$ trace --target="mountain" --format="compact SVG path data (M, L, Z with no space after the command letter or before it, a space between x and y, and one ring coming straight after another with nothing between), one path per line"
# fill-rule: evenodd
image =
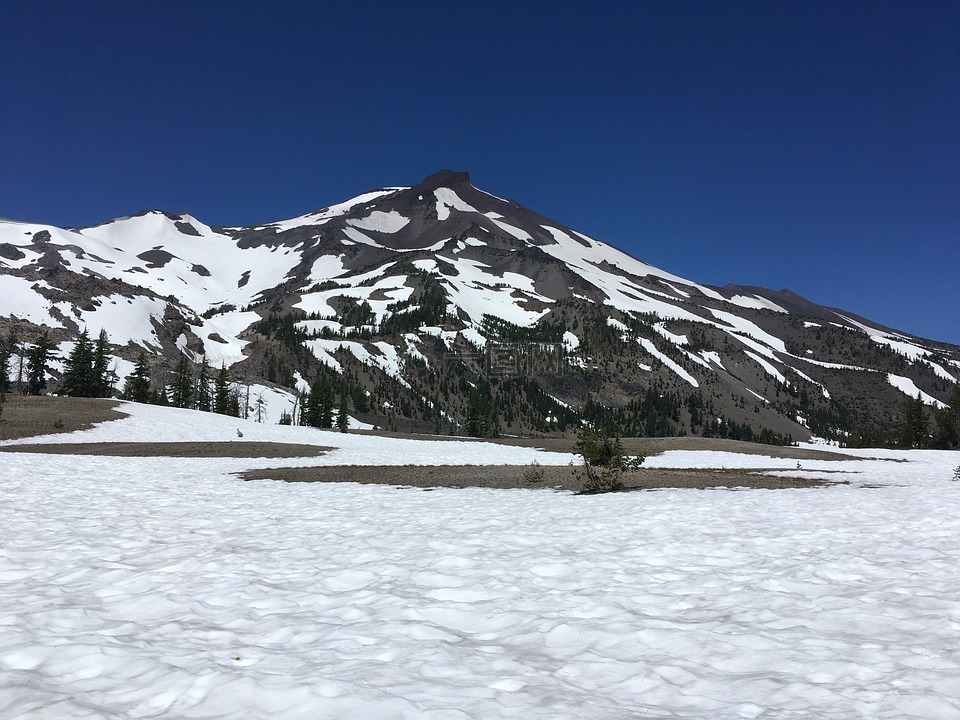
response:
M441 171L413 187L383 188L296 218L248 227L213 227L187 214L146 211L91 227L65 228L0 220L0 333L31 341L46 327L62 361L52 363L49 386L54 390L79 330L107 331L119 389L141 350L149 355L154 385L166 384L180 357L229 369L235 383L275 400L272 422L294 394L319 378L333 396L346 396L350 413L363 422L390 429L485 435L565 432L586 420L632 435L702 434L779 442L816 435L841 439L869 427L888 437L899 427L907 398L921 397L928 413L946 406L960 379L960 347L902 333L839 309L823 307L792 292L737 285L709 287L666 272L517 204L475 188L466 173Z

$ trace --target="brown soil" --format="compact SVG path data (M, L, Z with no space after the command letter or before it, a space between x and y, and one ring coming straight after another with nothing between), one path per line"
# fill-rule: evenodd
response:
M88 429L96 423L119 419L127 416L115 409L120 403L113 400L81 398L14 395L7 393L0 419L0 440L8 440Z
M462 488L466 487L509 488L552 488L562 490L579 491L580 484L575 477L574 468L567 466L540 466L537 470L543 473L539 479L532 479L532 466L338 466L255 470L240 474L244 480L269 479L290 482L349 482L423 488L428 489L440 487ZM806 488L818 486L822 482L765 475L762 469L754 470L641 469L624 477L626 490L682 488L741 487L763 489Z

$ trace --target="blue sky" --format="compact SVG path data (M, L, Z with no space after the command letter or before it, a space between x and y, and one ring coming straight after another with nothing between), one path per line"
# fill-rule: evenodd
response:
M244 225L299 215L376 187L414 184L441 167L469 171L476 185L619 247L654 265L699 282L788 288L809 298L921 336L960 343L960 2L763 1L399 3L108 1L0 0L0 217L70 226L91 224L146 208L189 212L209 224Z

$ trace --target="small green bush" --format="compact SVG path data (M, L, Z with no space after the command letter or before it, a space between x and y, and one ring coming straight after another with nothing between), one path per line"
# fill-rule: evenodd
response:
M581 494L595 494L620 491L624 490L623 475L638 469L646 459L642 456L631 457L626 455L619 437L608 435L603 429L585 428L578 436L575 451L582 457L584 474L575 473L582 486Z
M538 484L543 482L544 476L544 471L538 462L534 461L530 465L528 469L525 470L522 477L524 481L529 484Z

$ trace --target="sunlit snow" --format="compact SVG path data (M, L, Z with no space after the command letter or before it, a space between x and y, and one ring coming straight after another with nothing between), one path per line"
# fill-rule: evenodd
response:
M848 451L849 460L796 462L729 453L674 452L647 459L651 467L782 467L782 474L825 477L854 484L779 491L676 490L584 497L544 490L405 490L382 486L241 481L230 473L253 467L322 463L557 462L569 457L477 442L420 442L251 423L207 414L130 405L134 417L55 441L166 440L235 441L238 424L247 439L314 443L342 448L317 460L133 458L7 454L0 468L0 717L37 719L148 717L273 720L312 718L427 720L510 718L560 720L800 718L949 720L960 716L960 662L956 653L960 611L960 484L948 480L958 455L947 452Z
M902 392L913 398L920 397L925 404L932 405L941 408L949 407L948 405L924 392L917 387L913 380L899 375L887 373L887 379L888 383Z

